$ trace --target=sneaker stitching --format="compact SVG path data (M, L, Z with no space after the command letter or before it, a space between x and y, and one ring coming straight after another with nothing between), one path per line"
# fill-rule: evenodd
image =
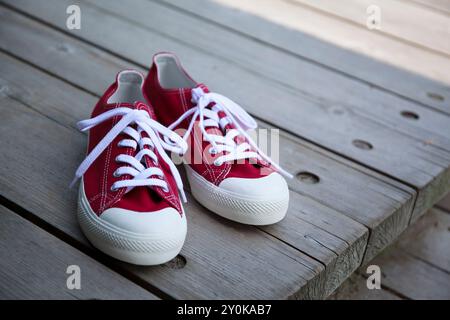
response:
M111 155L112 145L113 144L109 145L107 149L106 164L104 168L103 178L101 194L102 194L102 198L101 199L99 213L103 213L106 203L106 195L108 194L106 190L107 186L107 176L109 169L110 157ZM113 118L111 122L111 130L115 123L116 118ZM114 108L118 107L116 105Z

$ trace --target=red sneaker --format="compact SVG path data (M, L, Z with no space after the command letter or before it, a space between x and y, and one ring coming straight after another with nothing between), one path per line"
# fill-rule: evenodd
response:
M273 224L283 219L288 209L289 193L286 181L279 173L290 176L261 152L245 131L256 128L256 122L239 106L227 98L215 93L211 93L205 85L196 83L182 67L175 55L170 53L159 53L153 57L153 64L145 81L144 88L144 95L154 105L157 118L164 125L179 132L188 143L188 153L183 157L192 193L199 202L212 211L226 218L246 224L259 225Z
M181 251L186 235L186 220L178 192L184 197L182 181L176 168L164 149L179 153L186 150L187 145L177 134L158 123L155 119L152 107L140 101L145 101L142 94L143 76L137 71L127 70L121 72L94 108L91 119L80 121L77 126L83 131L90 130L88 146L88 155L77 170L75 179L82 178L79 190L78 211L79 222L83 231L92 244L102 251L120 260L139 265L155 265L169 261ZM161 136L171 140L169 145Z

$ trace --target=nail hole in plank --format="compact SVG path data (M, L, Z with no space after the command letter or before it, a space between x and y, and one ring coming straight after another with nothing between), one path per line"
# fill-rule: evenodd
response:
M352 144L356 147L363 150L369 150L373 149L373 145L370 143L366 141L358 139L354 139L356 140L353 140Z
M443 96L439 94L435 93L428 92L427 95L430 99L437 101L442 102L445 100Z
M304 171L297 173L297 178L302 182L306 184L315 184L319 183L320 179L318 176L310 172Z
M419 119L419 115L417 113L409 111L403 111L402 110L401 115L404 117L408 119L414 120L418 120Z

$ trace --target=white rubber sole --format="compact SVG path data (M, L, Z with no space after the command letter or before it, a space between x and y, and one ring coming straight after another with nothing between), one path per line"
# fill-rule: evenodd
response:
M95 248L119 260L137 265L157 265L165 263L176 257L183 247L186 235L186 220L184 212L182 217L184 226L184 232L174 236L169 233L164 236L160 234L158 235L138 234L122 229L103 220L94 213L91 208L84 192L83 181L81 181L79 193L77 216L82 230L85 235Z
M260 198L250 197L246 197L240 194L234 193L219 187L208 181L192 169L187 165L185 165L186 171L192 194L203 206L215 213L223 217L240 223L252 225L268 225L276 223L282 220L286 215L289 203L289 193L277 199L265 200Z

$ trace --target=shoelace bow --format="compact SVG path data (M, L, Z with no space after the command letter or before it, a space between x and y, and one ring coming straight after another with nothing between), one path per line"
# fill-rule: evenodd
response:
M138 186L157 186L162 188L166 193L168 190L168 186L164 179L164 173L159 167L147 167L142 164L142 159L147 155L157 166L158 160L156 155L152 150L156 149L163 160L169 167L174 178L183 201L186 202L186 198L181 177L175 165L165 151L166 150L180 154L186 153L187 147L187 143L179 135L150 118L149 114L143 110L137 110L124 107L120 107L103 113L93 118L81 121L77 123L77 127L82 131L86 131L115 116L122 116L121 120L113 127L88 155L78 168L71 186L73 186L79 178L81 178L91 165L119 134L124 133L132 139L124 139L119 142L118 147L131 147L136 150L139 146L139 151L134 157L126 154L122 154L117 157L115 161L129 165L120 167L113 173L116 178L126 174L132 175L132 179L116 181L112 186L113 190L126 187L126 193ZM142 137L141 132L146 132L149 137ZM131 127L132 123L137 125L137 130Z
M184 113L178 120L171 124L168 128L172 130L188 117L191 117L191 121L186 132L182 139L187 140L198 117L199 125L204 137L212 146L209 152L215 154L225 151L227 154L217 157L214 163L218 166L227 161L232 161L241 159L260 158L273 165L280 173L289 178L293 178L291 174L272 161L257 145L246 132L248 130L257 129L257 122L240 106L230 99L220 94L210 92L206 94L200 87L192 89L192 101L197 105ZM229 124L233 124L236 129L227 130L226 134L222 136L210 134L206 131L206 127L216 127L223 130ZM236 143L235 138L239 136L244 136L246 142ZM219 111L224 112L226 116L221 118L217 115ZM210 109L206 108L214 102L214 106Z

